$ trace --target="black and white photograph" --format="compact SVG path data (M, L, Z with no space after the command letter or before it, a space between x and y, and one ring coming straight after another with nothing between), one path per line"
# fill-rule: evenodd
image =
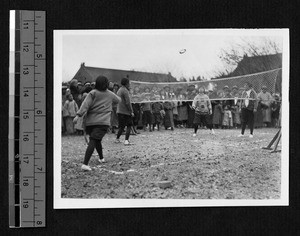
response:
M253 206L288 205L289 135L289 29L185 29L129 30L54 30L54 94L53 98L54 144L54 208L98 208L212 206Z

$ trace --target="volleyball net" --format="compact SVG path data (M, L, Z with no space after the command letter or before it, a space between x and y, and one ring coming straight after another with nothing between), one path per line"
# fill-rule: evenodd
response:
M132 103L139 103L163 101L192 101L198 93L201 86L210 99L217 100L225 100L231 97L240 97L244 89L244 85L248 82L252 84L254 90L258 93L261 91L263 86L265 86L268 92L272 94L276 92L276 83L280 72L281 74L281 68L277 69L248 75L203 81L175 82L159 82L155 83L151 82L131 81L131 95Z

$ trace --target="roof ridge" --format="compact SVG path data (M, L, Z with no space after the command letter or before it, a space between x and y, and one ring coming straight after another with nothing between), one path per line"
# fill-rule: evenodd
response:
M155 74L159 75L163 75L168 76L169 74L164 73L148 72L144 71L128 70L118 69L108 68L96 67L88 66L84 66L84 68L101 69L109 70L120 71L127 72L142 73Z

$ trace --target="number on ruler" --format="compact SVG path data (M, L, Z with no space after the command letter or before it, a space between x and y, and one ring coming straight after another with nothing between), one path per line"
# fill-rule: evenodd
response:
M23 208L28 208L29 206L29 202L27 201L23 201Z
M23 45L23 52L29 52L29 45Z
M29 23L27 22L23 22L23 29L29 29Z
M36 113L40 115L41 113L42 115L42 111L41 110L37 110Z
M42 225L42 221L37 221L36 224L38 225Z
M25 75L29 74L29 68L28 67L24 67L23 70L23 74Z
M23 162L27 164L29 164L29 157L28 156L24 156L23 158Z
M25 142L29 141L29 135L28 134L24 134L23 137L23 141Z
M29 119L30 117L29 116L29 112L23 112L23 119ZM24 96L25 96L25 95L24 94Z
M30 95L28 93L30 92L28 90L24 90L23 93L24 93L24 97L28 97Z
M27 187L28 185L29 187L29 180L27 179L23 179L23 186Z

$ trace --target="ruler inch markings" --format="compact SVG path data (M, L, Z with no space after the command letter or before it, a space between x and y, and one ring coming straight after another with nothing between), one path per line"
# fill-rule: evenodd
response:
M20 139L19 143L20 155L20 197L19 201L20 207L20 223L19 227L45 227L45 221L46 201L45 196L46 188L45 175L40 175L39 170L45 170L46 155L45 144L46 131L45 122L46 117L42 116L45 110L46 90L45 86L40 86L46 84L46 77L45 64L46 57L45 50L46 46L45 37L45 12L38 11L24 11L20 11L20 43L22 50L20 50L20 111L19 115L20 119ZM35 166L39 162L38 168ZM39 158L37 162L35 158Z

